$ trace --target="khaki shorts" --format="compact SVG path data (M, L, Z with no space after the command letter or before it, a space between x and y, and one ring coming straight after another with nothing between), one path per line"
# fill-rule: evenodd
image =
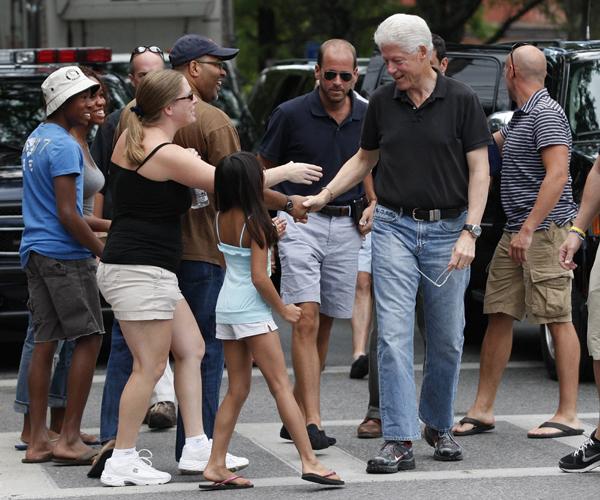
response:
M590 354L594 360L600 360L600 258L597 257L594 265L592 269L589 282L587 308L588 306L588 330L587 335L588 349Z
M100 262L97 273L98 287L105 299L110 304L116 319L130 321L155 320L168 320L173 318L174 311L178 301L183 299L176 275L172 272L157 266L141 265L127 265L111 264Z
M558 249L567 237L571 224L565 224L561 229L553 222L549 229L534 232L531 246L527 253L527 262L521 267L508 257L509 244L518 233L504 233L496 249L489 268L484 305L484 314L501 313L507 314L521 321L527 316L530 323L537 324L571 322L571 285L573 277L572 271L564 270L558 263Z

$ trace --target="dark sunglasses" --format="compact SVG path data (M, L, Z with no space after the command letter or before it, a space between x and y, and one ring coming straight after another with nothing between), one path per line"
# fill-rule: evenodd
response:
M334 79L339 75L341 79L345 82L349 82L352 78L353 77L353 73L349 72L338 72L330 70L328 70L324 72L324 78L329 81Z
M196 60L194 61L200 64L208 64L212 65L217 66L220 71L223 67L224 65L224 62L220 61L204 61Z
M193 101L194 97L194 96L193 92L190 92L190 94L186 96L182 97L176 99L176 101L188 99L188 100Z
M513 73L516 77L516 72L514 62L514 56L513 54L515 50L521 47L526 46L532 45L531 43L525 42L518 42L513 45L509 54L511 61L513 69Z
M147 51L149 51L156 54L160 54L162 58L163 56L163 52L159 47L155 46L138 46L132 51L130 59L130 64L133 59L135 55L141 54Z

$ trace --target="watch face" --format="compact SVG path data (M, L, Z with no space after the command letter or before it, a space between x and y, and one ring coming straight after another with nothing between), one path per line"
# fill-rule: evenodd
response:
M285 206L285 211L287 212L291 212L293 208L293 204L291 200L287 202Z
M482 234L482 230L480 226L476 225L474 225L471 230L472 234L476 237L478 237Z

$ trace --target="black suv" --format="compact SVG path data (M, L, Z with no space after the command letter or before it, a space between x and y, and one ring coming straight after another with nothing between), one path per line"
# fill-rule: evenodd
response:
M48 75L62 65L85 65L97 69L111 57L111 48L82 48L78 49L32 49L0 51L0 321L1 341L20 340L24 338L28 317L26 304L28 297L26 278L20 264L19 249L23 229L22 208L22 189L21 152L27 137L46 117L41 98L41 85ZM124 107L134 97L121 77L109 71L97 71L98 76L105 82L110 92L109 111ZM109 309L103 302L104 311L108 313Z
M580 42L530 41L544 51L547 61L546 85L551 96L565 109L573 134L573 151L571 169L575 202L580 202L586 178L597 156L600 145L600 41ZM466 84L475 90L486 113L492 131L496 131L510 120L515 103L510 100L504 79L504 66L512 43L489 45L470 45L448 44L447 49L449 62L446 75ZM501 175L495 175L482 222L483 232L477 243L476 257L472 265L471 280L465 299L467 325L465 331L466 336L482 338L488 320L481 310L487 277L486 270L502 232L506 218L502 209L499 190ZM273 110L279 103L312 90L306 81L314 83L314 65L283 62L263 71L250 96L248 104L263 131ZM585 254L581 251L576 257L579 264L573 285L573 321L579 336L582 350L581 379L593 379L591 359L587 351L587 313L586 302L588 277L600 239L600 224L597 218L588 232L588 245ZM376 48L356 89L367 100L375 89L393 80L388 74L380 52ZM557 378L551 334L543 326L541 332L543 354L550 377Z

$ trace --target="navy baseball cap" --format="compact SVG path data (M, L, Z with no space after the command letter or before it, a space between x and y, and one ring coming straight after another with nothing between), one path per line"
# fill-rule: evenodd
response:
M234 58L240 49L223 48L218 45L212 40L204 36L195 34L185 35L177 40L170 52L169 57L172 67L176 67L205 55L211 55L219 57L223 60L228 60Z

